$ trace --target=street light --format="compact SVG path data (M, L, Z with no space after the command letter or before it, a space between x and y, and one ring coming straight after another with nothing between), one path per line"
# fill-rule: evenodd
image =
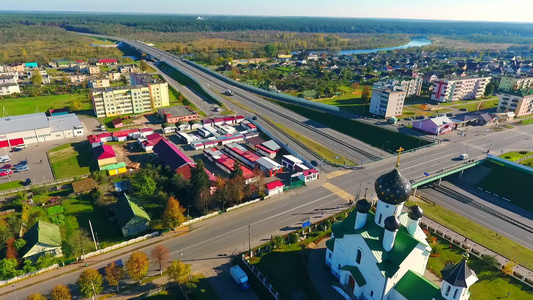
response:
M16 293L15 284L12 284L13 289L16 300L18 300L18 297Z

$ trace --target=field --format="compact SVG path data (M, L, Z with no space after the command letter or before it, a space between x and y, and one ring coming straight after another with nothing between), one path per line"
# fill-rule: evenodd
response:
M533 211L533 193L533 189L527 188L533 181L533 175L491 162L487 162L482 165L491 169L491 172L478 183L478 186L506 198L511 200L511 203L530 211Z
M97 38L85 36L86 39L90 40L92 44L99 45L114 45L115 43L113 41Z
M58 179L72 177L80 175L88 174L93 171L97 170L96 160L93 155L91 147L88 142L79 142L77 143L67 144L60 146L48 151L48 155L55 179Z
M473 112L481 110L485 110L497 107L499 99L491 99L493 100L489 100L481 101L482 102L477 101L463 105L454 105L455 108L460 109L465 108L469 112Z
M26 97L16 98L0 99L0 107L4 107L9 115L19 115L37 112L45 112L50 108L56 108L54 109L69 107L75 103L79 104L79 110L88 110L92 109L92 105L86 94L65 94L63 95L54 95L46 96Z
M425 215L429 218L435 221L480 244L510 259L512 259L518 263L528 268L533 268L533 251L507 238L497 234L493 231L466 218L443 207L421 201L416 203L410 201L405 204L409 206L417 204L423 209Z
M12 181L10 182L1 183L0 186L0 191L12 189L18 188L23 186L23 182L21 181Z

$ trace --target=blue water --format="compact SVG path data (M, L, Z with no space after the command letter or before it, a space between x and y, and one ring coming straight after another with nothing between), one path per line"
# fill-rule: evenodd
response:
M432 43L431 40L430 40L422 38L420 39L414 39L409 42L409 43L402 45L394 47L381 48L367 49L353 49L341 50L338 55L349 55L356 54L373 53L381 51L386 51L390 50L403 49L414 47L419 47L428 45ZM291 54L297 54L298 51L292 51ZM319 52L321 53L325 51L309 51L312 52Z

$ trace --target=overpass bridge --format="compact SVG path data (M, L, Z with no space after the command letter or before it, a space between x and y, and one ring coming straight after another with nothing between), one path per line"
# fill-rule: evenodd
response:
M432 182L438 180L438 185L440 185L441 179L450 175L455 174L460 172L462 176L462 174L465 170L476 166L484 162L488 158L473 158L475 159L466 160L460 163L446 167L428 174L427 172L420 176L411 180L414 191L416 194L416 188L418 187Z

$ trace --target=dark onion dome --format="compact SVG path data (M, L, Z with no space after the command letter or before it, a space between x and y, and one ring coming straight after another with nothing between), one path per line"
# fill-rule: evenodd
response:
M458 264L449 264L442 269L441 273L443 280L454 286L461 287L468 287L467 279L472 276L476 276L474 272L468 267L467 261L469 256L468 254L464 255L464 253L462 259Z
M401 225L398 219L394 216L388 216L384 221L384 225L386 230L391 231L397 231L400 227Z
M423 210L417 205L413 205L409 210L408 217L413 220L419 220L423 215Z
M412 189L411 185L408 180L401 176L400 171L396 168L391 171L378 177L375 183L375 188L378 198L382 201L389 204L396 205L406 201L411 194Z
M357 201L355 206L356 210L360 213L364 213L364 214L368 213L371 207L371 203L367 200L365 199L361 199Z

